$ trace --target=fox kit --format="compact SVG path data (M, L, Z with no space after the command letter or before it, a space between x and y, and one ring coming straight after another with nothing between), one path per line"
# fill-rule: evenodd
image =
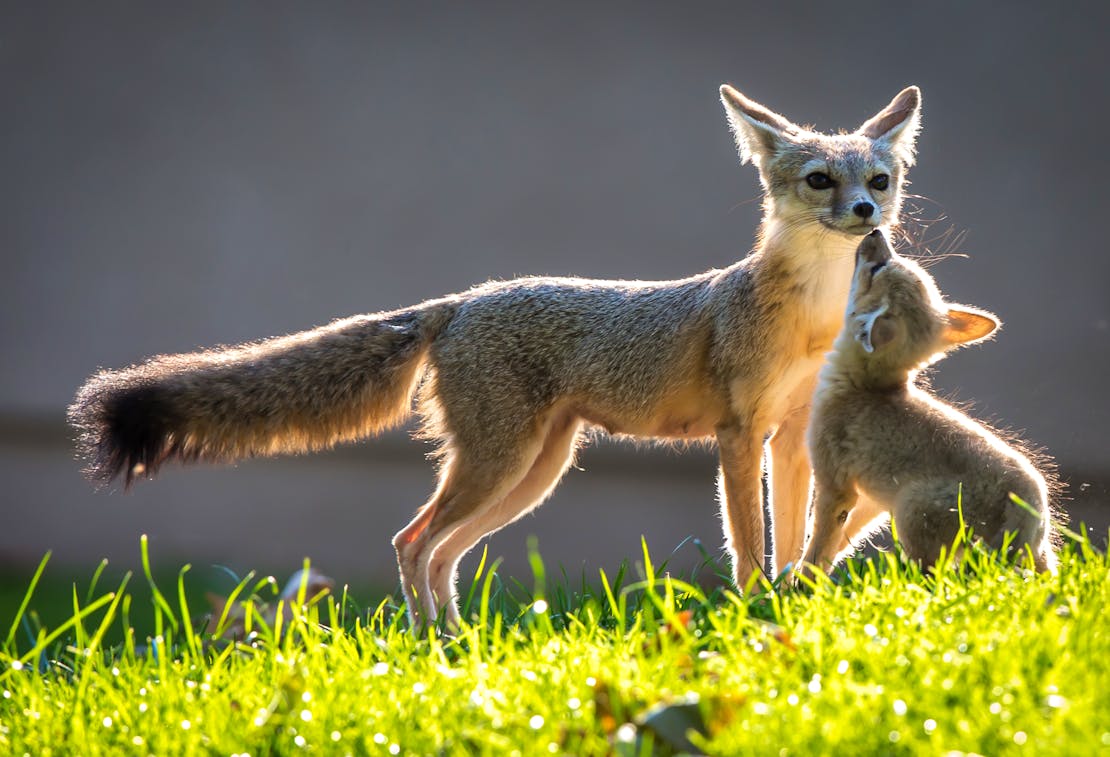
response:
M719 446L721 509L736 582L743 589L765 564L761 463L769 435L776 574L801 554L811 473L803 439L809 403L822 356L830 348L846 301L856 240L871 230L897 221L905 172L913 162L921 93L911 86L853 133L823 135L798 126L725 85L720 92L743 162L754 162L764 188L764 212L757 249L733 266L670 282L533 278L491 283L405 309L349 318L303 333L207 352L156 357L124 370L99 372L80 389L69 413L94 481L152 475L167 459L229 461L249 456L313 450L375 434L404 420L417 393L423 434L439 442L439 482L433 495L394 539L402 585L413 623L435 619L441 608L457 624L454 583L458 562L479 540L522 516L546 498L570 464L586 426L618 435L672 439L716 439Z
M983 426L914 385L915 374L953 348L990 337L1000 324L990 313L944 302L932 278L915 263L893 254L882 232L874 231L860 243L845 324L821 373L814 400L809 442L816 480L813 524L802 563L825 569L851 550L851 541L879 525L892 514L900 541L910 557L931 564L937 559L942 547L953 545L962 517L973 533L991 547L1030 548L1037 570L1052 570L1057 562L1050 541L1050 515L1046 482L1030 461ZM1026 502L1034 513L1010 501L1011 492ZM868 498L857 506L858 495Z

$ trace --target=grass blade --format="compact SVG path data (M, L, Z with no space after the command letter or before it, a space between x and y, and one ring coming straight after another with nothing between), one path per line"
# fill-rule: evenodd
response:
M33 575L29 585L17 612L13 620L6 638L4 646L5 651L13 652L12 645L16 634L39 581L52 554L49 550L42 559Z

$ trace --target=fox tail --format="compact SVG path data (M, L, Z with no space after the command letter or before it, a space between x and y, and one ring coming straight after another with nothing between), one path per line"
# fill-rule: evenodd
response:
M313 330L243 345L193 353L158 356L123 370L96 373L80 389L68 411L68 420L76 430L79 453L88 461L85 473L89 479L103 487L122 473L127 487L138 477L152 477L166 461L231 461L251 456L311 451L372 435L400 423L411 411L412 397L421 377L431 344L455 314L458 303L445 298L406 310L347 318Z

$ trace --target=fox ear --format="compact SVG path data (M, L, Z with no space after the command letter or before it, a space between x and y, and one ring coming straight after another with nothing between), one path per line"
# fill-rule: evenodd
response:
M894 318L887 315L888 305L885 301L880 307L873 311L863 314L859 321L859 328L856 334L856 338L867 353L872 353L895 340L897 333L897 325Z
M948 305L947 316L947 323L942 334L942 339L946 344L951 346L967 344L982 340L990 336L1000 327L1001 323L993 314L980 310L959 305Z
M859 127L856 133L874 140L888 143L896 154L906 166L912 166L915 160L915 140L920 128L921 93L918 87L910 86L901 91L886 107Z
M782 148L788 134L798 131L798 127L780 115L751 100L729 85L725 84L720 87L720 95L732 130L734 134L742 163L753 162L758 168L763 157L771 156Z

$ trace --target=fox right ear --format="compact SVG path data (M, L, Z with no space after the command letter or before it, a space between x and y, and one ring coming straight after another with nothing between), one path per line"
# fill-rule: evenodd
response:
M762 158L772 156L781 149L786 140L788 134L798 131L797 127L788 120L759 104L751 100L729 85L725 84L720 87L720 96L736 141L742 163L752 162L760 168Z

